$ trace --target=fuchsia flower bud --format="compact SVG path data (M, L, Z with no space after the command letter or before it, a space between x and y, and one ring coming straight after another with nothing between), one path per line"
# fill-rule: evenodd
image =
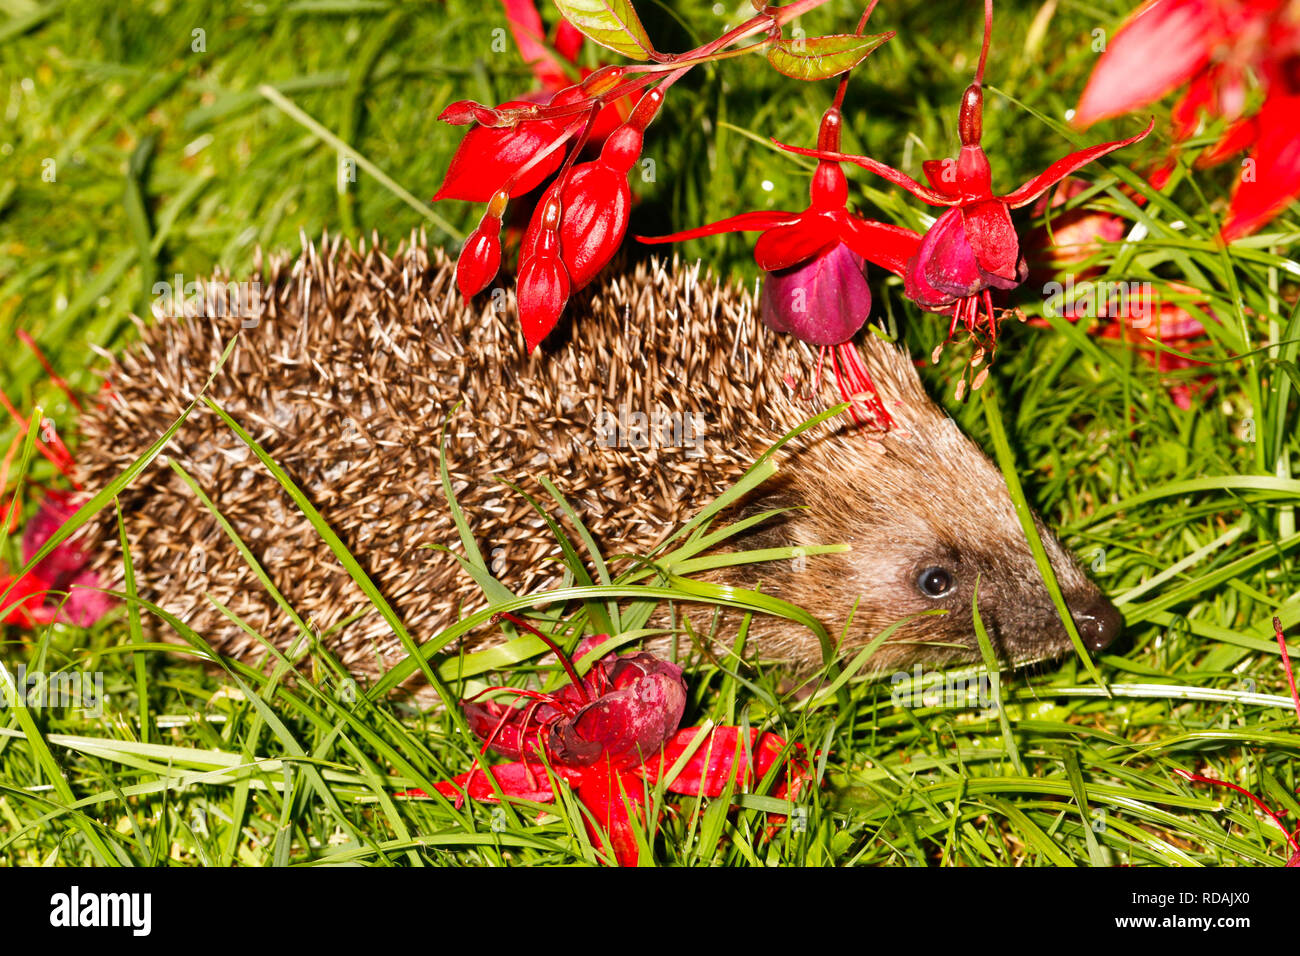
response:
M560 179L544 196L542 203L535 214L524 239L517 291L520 320L529 352L533 351L557 324L571 291L569 276L560 258L560 228L564 210L557 195L564 180Z
M561 227L561 256L576 290L584 287L600 272L621 246L628 224L631 200L626 174L599 161L574 170L564 190L565 217Z
M496 126L500 118L497 112L473 101L463 100L448 105L439 115L439 121L452 125L466 125L475 122L487 127L492 127Z
M502 218L509 196L503 189L494 196L475 231L467 238L457 263L456 276L457 285L462 295L467 302L486 287L497 274L501 259L501 239Z
M657 89L643 96L628 121L609 137L598 160L575 166L549 186L522 239L518 294L521 320L531 352L554 327L570 294L589 284L620 248L629 222L631 195L626 176L641 152L644 130L655 115L664 97Z

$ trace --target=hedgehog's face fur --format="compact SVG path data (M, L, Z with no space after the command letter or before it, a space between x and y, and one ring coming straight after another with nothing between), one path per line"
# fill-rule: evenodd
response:
M799 509L760 533L762 546L844 543L849 551L783 563L781 571L748 568L750 583L816 613L837 640L853 614L839 656L844 657L892 625L901 623L867 664L875 674L906 669L917 663L940 666L981 661L972 608L975 601L997 656L1014 665L1060 656L1074 647L1045 586L999 470L934 403L924 399L914 370L902 363L873 363L872 374L898 423L889 433L874 436L852 427L818 437L789 456L780 485L761 505L794 505ZM1091 651L1106 647L1121 630L1122 618L1038 518L1035 525L1082 640ZM820 663L821 647L813 634L790 624L775 624L787 654L809 666Z

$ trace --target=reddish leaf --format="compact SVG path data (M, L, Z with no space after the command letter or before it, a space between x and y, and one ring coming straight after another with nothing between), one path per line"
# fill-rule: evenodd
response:
M831 78L853 69L882 44L894 36L893 31L877 35L830 35L790 40L783 38L769 49L767 56L772 66L781 73L797 80L812 81Z
M593 41L633 60L644 61L655 51L630 0L555 0L555 4L567 21Z

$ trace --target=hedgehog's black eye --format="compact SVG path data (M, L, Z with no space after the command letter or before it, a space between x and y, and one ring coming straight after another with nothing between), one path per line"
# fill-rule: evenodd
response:
M954 579L952 574L946 569L939 567L930 567L921 571L917 578L917 587L925 595L932 598L939 598L950 592L954 586Z

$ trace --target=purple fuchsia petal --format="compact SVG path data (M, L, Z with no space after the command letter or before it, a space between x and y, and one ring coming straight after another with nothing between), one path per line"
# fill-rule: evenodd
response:
M872 300L862 257L842 243L834 245L827 253L793 268L770 273L763 284L759 313L766 324L776 331L790 334L814 346L833 346L849 340L865 323L870 313Z
M45 495L37 512L25 526L22 543L22 553L24 564L29 563L38 551L77 510L72 493L60 490L48 490ZM83 570L89 562L89 555L71 542L64 542L53 549L34 570L41 579L53 582L55 586L62 587L61 580L75 575Z
M939 298L945 298L948 302L974 294L982 289L985 283L965 229L963 210L958 207L946 212L932 225L923 238L915 258L909 266L905 282L905 293L923 305L934 306ZM910 288L914 286L919 294L914 296Z
M93 570L84 570L71 578L65 586L69 597L61 604L60 613L74 625L85 628L91 627L113 608L117 602L112 596L101 590L104 586Z
M1002 289L1012 289L1025 279L1027 268L1019 246L1019 238L1006 205L996 199L961 206L964 232L984 281L993 286Z
M507 757L520 758L526 745L531 753L536 751L537 729L544 721L540 708L535 709L528 721L529 727L524 726L527 707L508 707L493 701L464 703L462 707L468 725L473 733L488 744L492 750ZM548 708L547 715L554 717L554 708Z
M679 667L646 654L637 654L597 666L604 667L614 689L581 709L572 719L561 719L552 724L549 731L548 748L556 761L571 766L587 766L602 760L618 770L641 764L658 751L679 726L686 702L686 687Z
M1113 38L1099 60L1080 100L1073 122L1084 128L1102 119L1122 114L1158 100L1189 80L1208 64L1211 52L1219 37L1220 27L1214 0L1150 0L1126 21Z

